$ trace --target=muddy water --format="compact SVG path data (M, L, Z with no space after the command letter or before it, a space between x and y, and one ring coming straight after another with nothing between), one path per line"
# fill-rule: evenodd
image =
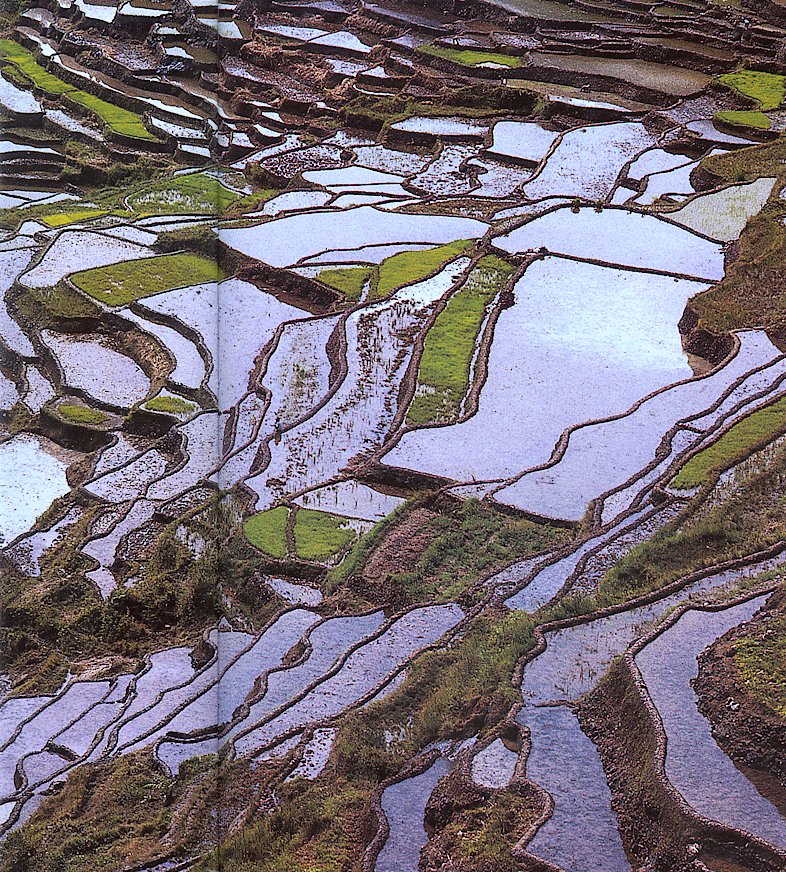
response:
M782 848L786 847L786 820L772 803L761 794L720 748L713 738L709 721L699 712L691 681L698 676L697 658L705 648L732 628L749 620L764 603L766 595L718 612L708 613L691 610L684 614L675 624L649 644L635 657L652 699L660 714L667 737L666 773L671 782L696 811L707 817L744 830Z
M382 793L382 806L390 828L388 837L376 861L375 872L417 872L420 851L429 839L424 826L424 813L428 800L438 781L450 771L450 763L441 756L423 773L390 786Z
M518 721L528 727L537 738L527 761L527 776L546 787L556 803L554 813L529 844L528 850L536 856L558 865L569 872L619 872L630 869L616 825L616 819L611 807L611 796L595 746L581 730L573 712L565 706L530 708L522 711Z

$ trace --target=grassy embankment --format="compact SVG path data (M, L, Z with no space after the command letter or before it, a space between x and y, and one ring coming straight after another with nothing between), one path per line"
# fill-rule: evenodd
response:
M123 306L136 300L155 294L181 287L219 281L224 278L223 271L216 260L189 253L178 253L122 262L103 267L99 267L72 274L69 279L74 285L94 299L109 306Z
M245 196L223 185L215 175L205 172L199 172L170 176L162 169L157 174L166 176L152 183L148 180L91 191L89 201L35 205L25 209L15 208L0 210L0 222L3 226L14 227L24 219L37 219L54 229L111 215L130 220L161 215L174 215L178 214L213 217L242 214L278 192L268 188ZM199 225L182 229L178 232L196 232Z
M690 489L704 485L715 479L717 475L735 465L756 450L765 446L779 436L786 432L786 397L741 419L716 441L688 460L671 482L671 486L680 489Z
M31 53L12 40L2 39L0 43L0 58L9 64L33 86L41 91L48 97L61 100L67 105L76 105L94 117L109 131L143 141L155 141L156 137L145 128L141 116L74 87L46 70L37 62Z
M740 679L753 696L786 721L786 615L782 610L765 621L756 624L753 631L737 638L733 644L733 655Z
M435 422L454 420L458 414L461 403L469 388L472 360L478 336L485 318L487 306L505 286L514 268L496 256L483 257L464 285L451 298L446 307L439 315L426 337L418 374L418 384L415 396L407 414L407 423L415 426Z
M716 119L728 125L766 130L770 128L770 120L764 112L779 108L786 97L786 76L763 72L744 69L719 76L716 81L731 88L739 93L756 101L759 105L759 110L729 110L717 112Z
M604 605L621 602L663 586L690 572L751 553L781 541L786 535L786 493L783 482L783 465L786 453L781 449L762 471L753 474L729 500L699 516L689 517L682 523L676 522L636 548L614 566L600 583L597 604Z
M48 799L25 827L11 834L0 849L0 871L11 872L24 869L39 872L104 872L123 869L144 859L157 856L170 827L179 800L190 802L194 818L192 830L200 829L203 838L216 830L203 810L197 807L210 794L217 795L216 773L208 771L212 760L198 758L185 764L176 778L165 776L155 765L150 755L144 751L104 763L79 768L69 776L63 789Z
M349 300L358 300L366 284L369 283L368 301L372 301L384 297L406 285L419 281L438 271L472 246L474 240L459 240L454 242L419 251L402 251L384 260L377 266L364 266L325 270L319 273L317 279L330 287L341 292Z
M507 515L478 500L467 500L444 512L417 514L419 501L403 506L360 539L341 564L329 573L326 589L330 594L343 587L371 597L372 601L404 606L432 599L449 601L466 595L482 576L512 560L525 558L567 540L569 534L564 530ZM369 572L370 563L378 547L391 550L391 563L380 575L375 566L373 576Z

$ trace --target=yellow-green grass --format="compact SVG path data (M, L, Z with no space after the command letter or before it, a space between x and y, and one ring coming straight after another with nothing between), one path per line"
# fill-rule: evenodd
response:
M217 261L191 253L175 253L99 267L72 274L69 279L78 288L100 302L113 306L122 306L144 297L181 287L219 281L225 276Z
M473 240L460 240L426 250L401 252L388 258L381 263L372 278L369 299L376 299L387 295L405 286L421 280L436 272L443 266L463 253L473 244Z
M138 191L128 198L128 202L133 210L150 214L162 213L171 214L200 214L219 215L242 196L227 188L214 176L201 172L175 177L155 184Z
M481 259L463 287L451 298L446 307L439 315L426 337L418 374L418 390L408 412L407 423L418 425L450 419L457 414L462 400L469 388L471 363L478 335L484 319L487 305L506 284L514 268L499 258L490 255Z
M294 530L295 550L300 558L311 561L325 561L343 550L355 539L357 534L348 526L346 518L313 509L298 509L295 518Z
M107 416L100 411L76 404L62 404L57 407L57 414L65 420L74 423L88 425L99 425L103 423L107 420Z
M350 267L324 270L317 275L318 280L335 290L339 291L346 299L353 301L359 300L363 290L373 271L373 267L367 266L360 267Z
M775 74L743 69L738 71L722 75L718 78L719 82L732 88L738 92L757 101L760 108L765 111L778 108L786 98L786 75Z
M50 97L61 97L68 103L76 104L95 116L110 130L116 133L136 139L151 141L155 141L156 137L145 128L141 116L74 87L46 70L38 63L30 52L12 40L4 39L0 41L0 58L8 62L36 87Z
M716 113L715 118L718 121L734 127L743 127L765 130L770 129L770 120L763 112L756 110L727 110Z
M786 719L786 617L781 614L765 621L762 628L750 636L746 635L734 641L734 661L742 681L755 696L780 716Z
M68 212L56 212L42 217L41 220L49 226L54 228L105 216L108 212L107 210L97 209L86 209Z
M248 518L244 523L244 533L249 542L257 548L272 557L279 559L286 557L288 551L286 537L286 528L290 510L285 506L280 506L259 513Z
M512 68L521 67L523 60L519 57L501 53L478 50L453 48L433 45L418 46L418 51L424 54L452 61L461 65L471 67L486 64L493 64Z
M753 450L768 443L786 431L786 397L755 412L739 421L714 443L689 459L672 481L672 486L679 489L691 489L706 483L719 473L745 458Z
M174 396L158 396L146 402L145 407L147 410L177 415L190 413L195 410L195 405L180 397Z

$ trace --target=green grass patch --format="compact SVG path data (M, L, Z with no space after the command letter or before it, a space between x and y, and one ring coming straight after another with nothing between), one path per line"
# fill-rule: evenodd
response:
M461 49L432 45L422 45L417 49L420 53L448 60L464 66L472 67L487 64L492 64L512 68L521 67L523 59L516 56L500 53L479 50Z
M216 260L189 253L175 253L114 264L74 273L69 278L75 286L100 302L113 306L121 306L148 296L181 287L219 281L224 278L223 272Z
M286 537L286 530L289 513L287 506L280 506L259 513L248 518L244 523L243 527L245 535L249 542L263 552L277 559L282 559L287 556L288 551Z
M672 487L683 489L691 489L709 482L714 476L742 460L753 451L765 445L786 432L786 397L749 415L739 421L715 442L688 460L671 482Z
M463 253L474 244L474 240L460 240L430 249L419 251L404 251L389 257L380 264L372 280L369 299L376 299L387 295L404 286L422 280L432 274Z
M41 217L42 222L51 227L55 228L104 216L108 214L108 210L98 209L86 209L70 212L56 212Z
M57 414L65 420L74 423L88 425L99 425L103 423L107 420L107 416L100 411L76 404L60 404L57 408Z
M487 305L503 287L513 272L513 267L496 256L483 257L462 288L451 298L446 307L439 315L426 337L418 375L418 388L407 415L408 424L418 425L453 419L458 413L461 402L469 388L471 363L478 335L484 320Z
M786 616L778 614L758 625L751 635L745 635L733 642L733 656L740 677L752 694L782 718L786 718Z
M195 405L180 397L174 396L159 396L150 400L145 403L145 409L152 411L176 415L185 415L195 410Z
M736 72L725 74L718 77L717 81L732 88L741 94L757 101L761 109L765 111L778 108L786 98L786 76L782 75L744 69Z
M299 508L296 514L294 528L295 549L298 556L304 560L323 561L332 557L347 547L357 535L355 531L348 527L346 518L317 510Z
M241 199L241 195L225 187L215 176L202 172L178 176L155 184L135 193L127 198L128 205L137 212L175 214L198 214L219 215L224 213L232 204Z
M770 120L763 112L756 110L727 110L716 113L715 118L718 121L734 127L743 127L765 130L770 129Z
M157 138L146 129L139 114L132 112L72 86L48 71L37 62L32 54L13 40L3 39L0 43L0 57L18 70L35 87L41 90L49 97L63 98L66 103L76 104L98 118L110 131L136 139L153 141Z
M350 267L324 270L317 277L319 281L338 291L348 300L355 301L360 299L364 287L373 271L372 267Z

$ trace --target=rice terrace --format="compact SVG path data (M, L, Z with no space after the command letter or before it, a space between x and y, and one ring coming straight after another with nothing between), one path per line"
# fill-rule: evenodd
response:
M786 4L781 0L5 0L0 22L0 872L784 872L786 868Z

